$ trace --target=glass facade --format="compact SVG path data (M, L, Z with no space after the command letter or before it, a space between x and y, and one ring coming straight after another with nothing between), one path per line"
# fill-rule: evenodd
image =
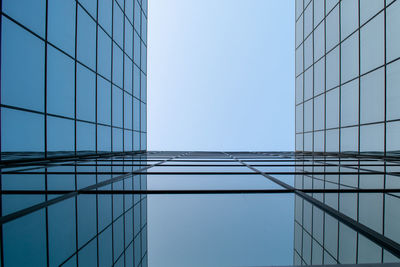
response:
M400 233L398 225L400 211L399 160L368 156L363 157L316 155L288 152L149 152L116 155L86 156L71 160L50 159L46 162L10 162L2 164L1 185L0 266L226 266L278 266L299 265L379 263L400 263Z
M347 0L343 1L333 0L296 0L296 67L296 151L319 152L362 153L377 153L383 155L396 155L400 149L398 140L400 120L399 98L400 72L400 34L398 30L400 23L400 2L396 0Z
M1 10L1 160L17 160L23 158L38 158L71 155L140 151L146 150L147 31L147 0L40 0L36 1L24 0L3 0Z

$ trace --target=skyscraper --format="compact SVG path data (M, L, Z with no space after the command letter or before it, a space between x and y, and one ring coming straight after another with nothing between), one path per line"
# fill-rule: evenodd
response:
M396 1L372 0L324 1L296 0L296 150L314 152L337 152L393 154L400 148L397 136L400 134L399 84L400 70L400 38L398 32L400 3Z
M147 0L132 1L117 0L93 1L21 0L3 0L2 5L1 28L1 151L2 159L38 158L60 156L146 150L147 15Z
M119 190L140 190L146 188L145 175L121 177L121 173L129 173L139 168L143 155L119 159L112 156L116 153L133 155L137 152L146 150L147 32L147 0L2 0L1 5L1 152L2 167L33 161L38 168L34 174L20 173L21 168L16 167L17 173L7 173L7 168L2 168L1 179L1 237L0 266L147 266L147 195L133 195L113 194ZM78 190L92 190L96 194L78 195ZM10 194L2 194L10 189ZM103 154L102 160L96 159Z

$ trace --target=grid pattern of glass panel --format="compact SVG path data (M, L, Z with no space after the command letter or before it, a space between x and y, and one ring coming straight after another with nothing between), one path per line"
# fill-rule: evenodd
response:
M1 149L2 160L35 157L101 153L146 150L147 17L147 0L40 0L36 1L20 0L3 0L1 10Z
M396 137L400 132L399 90L400 80L400 34L398 30L400 23L400 2L396 0L345 0L296 0L296 116L296 151L323 152L375 153L388 154L398 153L400 147Z
M398 226L400 210L400 163L398 158L386 158L375 156L348 156L310 155L306 153L274 152L178 152L123 153L111 156L82 156L72 160L51 159L46 162L10 162L2 163L1 185L2 215L0 219L1 253L2 266L18 265L52 266L67 263L89 266L86 262L101 266L147 266L147 208L148 199L153 195L171 195L178 199L183 195L201 195L211 204L227 194L239 199L246 199L252 195L286 194L293 203L292 207L276 202L273 206L294 211L293 254L293 264L377 263L400 262L400 232ZM261 206L266 216L271 216L276 211L270 206ZM212 219L217 223L222 213L213 215ZM243 252L243 263L252 258ZM252 250L263 250L258 242ZM191 229L202 229L195 225L186 225ZM261 262L265 267L273 263ZM177 221L182 220L182 216L175 216ZM175 243L181 243L177 234ZM275 225L274 231L282 231ZM200 235L211 234L208 230ZM269 238L268 242L278 242ZM18 252L24 257L16 257ZM188 210L197 207L187 206ZM253 208L247 204L246 209Z

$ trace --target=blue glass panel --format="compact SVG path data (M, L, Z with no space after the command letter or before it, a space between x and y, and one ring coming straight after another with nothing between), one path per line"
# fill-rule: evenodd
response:
M95 92L95 81L96 77L94 72L79 64L78 63L77 68L77 86L76 90L77 98L76 96L77 105L76 110L77 114L77 118L90 121L95 121L95 99L96 101Z
M140 42L141 44L140 38L136 32L134 32L134 61L139 67L140 65Z
M135 0L134 13L134 26L137 32L138 30L139 34L141 29L141 23L140 25L141 19L140 17L141 13L141 9L137 1Z
M44 116L38 114L16 110L1 108L1 146L2 152L14 152L19 151L40 152L44 152Z
M96 142L95 135L95 125L93 124L81 122L77 122L77 130L76 128L77 134L77 141L76 139L77 145L77 151L95 151L95 140Z
M122 90L114 86L113 85L112 102L112 120L113 126L123 127L123 99Z
M140 234L135 238L134 243L134 253L135 267L137 266L141 266L139 265L140 263L142 251L141 248Z
M98 136L97 143L98 147L97 148L99 152L110 152L111 150L111 127L103 126L98 125Z
M142 132L146 132L147 130L147 109L146 104L142 103L141 104L141 130Z
M146 97L147 99L147 91L146 93L147 89L146 87L147 83L147 78L146 76L142 71L141 76L141 86L140 95L141 101L145 102L147 101Z
M123 151L123 134L122 129L114 128L113 129L113 152L119 152Z
M126 93L124 93L124 128L127 129L132 129L132 104L133 106L132 100L132 96Z
M34 1L30 0L2 0L2 10L8 15L42 37L44 38L45 32L45 22L46 0L38 0Z
M76 244L75 211L75 198L71 198L50 206L49 205L48 212L49 250L49 256L50 266L57 266L61 264L64 260L74 253L76 249Z
M102 123L104 124L111 125L111 85L109 82L98 76L97 93L97 117L98 123Z
M113 26L113 37L114 41L120 45L120 47L123 47L123 13L119 6L114 1L114 5Z
M97 0L79 0L79 1L88 12L95 18L96 18L97 8ZM102 0L103 1L98 1L100 2L104 1Z
M49 116L47 118L47 151L74 151L74 140L75 126L73 120L65 119Z
M100 0L102 1L98 1L99 7L99 16L98 20L100 24L105 30L107 33L111 35L112 19L112 0Z
M75 175L73 174L48 174L47 177L47 184L48 190L74 190L75 188ZM64 171L65 172L74 172L75 168L72 166L59 166L57 167L53 167L51 170L55 172L57 171L60 172Z
M79 61L80 61L89 67L94 70L96 61L96 24L93 20L82 8L78 7L78 17L77 40L77 57Z
M108 227L104 232L100 234L99 239L99 251L103 252L99 254L99 266L103 267L107 267L112 265L112 231L111 227Z
M145 14L147 15L148 9L148 0L142 0L142 8Z
M114 251L114 255L116 259L123 251L123 244L124 246L123 239L123 218L121 217L114 223L113 234Z
M46 266L46 229L45 210L40 210L38 211L12 221L3 225L3 240L4 262L4 266Z
M80 251L79 252L79 257L78 255L79 262L79 266L84 266L91 267L89 266L97 267L97 243L96 239L94 239Z
M6 67L1 68L1 98L2 104L11 105L40 111L44 111L44 43L33 35L2 16L1 61L1 65Z
M123 53L121 49L114 43L113 46L113 83L121 87L123 87Z
M146 150L147 148L147 137L146 133L141 133L141 150Z
M125 57L124 66L125 64L124 71L124 90L132 94L133 93L132 90L133 83L132 79L133 77L133 73L132 69L133 63L126 55Z
M126 266L134 266L133 249L133 243L131 243L127 248L125 252L125 260ZM142 265L145 266L149 266L147 265Z
M79 248L96 235L96 226L97 222L96 217L96 195L79 195L77 200L78 206L77 204L78 211L77 209L78 221L78 246Z
M139 99L140 97L140 78L141 72L139 68L134 64L134 71L133 78L134 76L133 94L135 97Z
M142 31L141 30L141 35L143 42L147 44L147 20L145 16L144 17L144 13L142 13L141 25Z
M48 0L48 39L51 43L60 48L69 54L69 55L74 56L75 52L75 20L76 2L73 0Z
M124 46L125 51L129 57L133 59L133 28L128 19L126 17L125 22L125 48Z
M128 152L133 150L132 144L133 140L132 131L130 130L124 130L124 151L128 151Z
M133 105L134 109L133 118L133 126L135 131L140 131L140 101L139 101L135 98L134 97L134 101Z
M147 73L147 48L142 41L141 46L142 46L141 49L141 70L145 73Z
M111 44L112 44L111 40L107 34L101 29L99 27L98 36L98 72L110 80L111 80Z
M133 15L134 1L136 0L126 0L125 3L125 14L131 23L133 24Z
M75 69L74 61L70 58L54 48L48 45L47 56L47 112L73 118L74 117L75 93L74 83Z
M140 149L140 133L135 131L133 132L134 136L134 151L139 151Z

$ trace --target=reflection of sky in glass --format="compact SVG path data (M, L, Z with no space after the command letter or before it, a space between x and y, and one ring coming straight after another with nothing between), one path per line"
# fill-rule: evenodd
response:
M293 261L293 238L294 198L292 194L276 194L272 195L207 195L195 196L191 195L169 196L148 196L148 224L149 266L249 266L272 265L291 265Z

